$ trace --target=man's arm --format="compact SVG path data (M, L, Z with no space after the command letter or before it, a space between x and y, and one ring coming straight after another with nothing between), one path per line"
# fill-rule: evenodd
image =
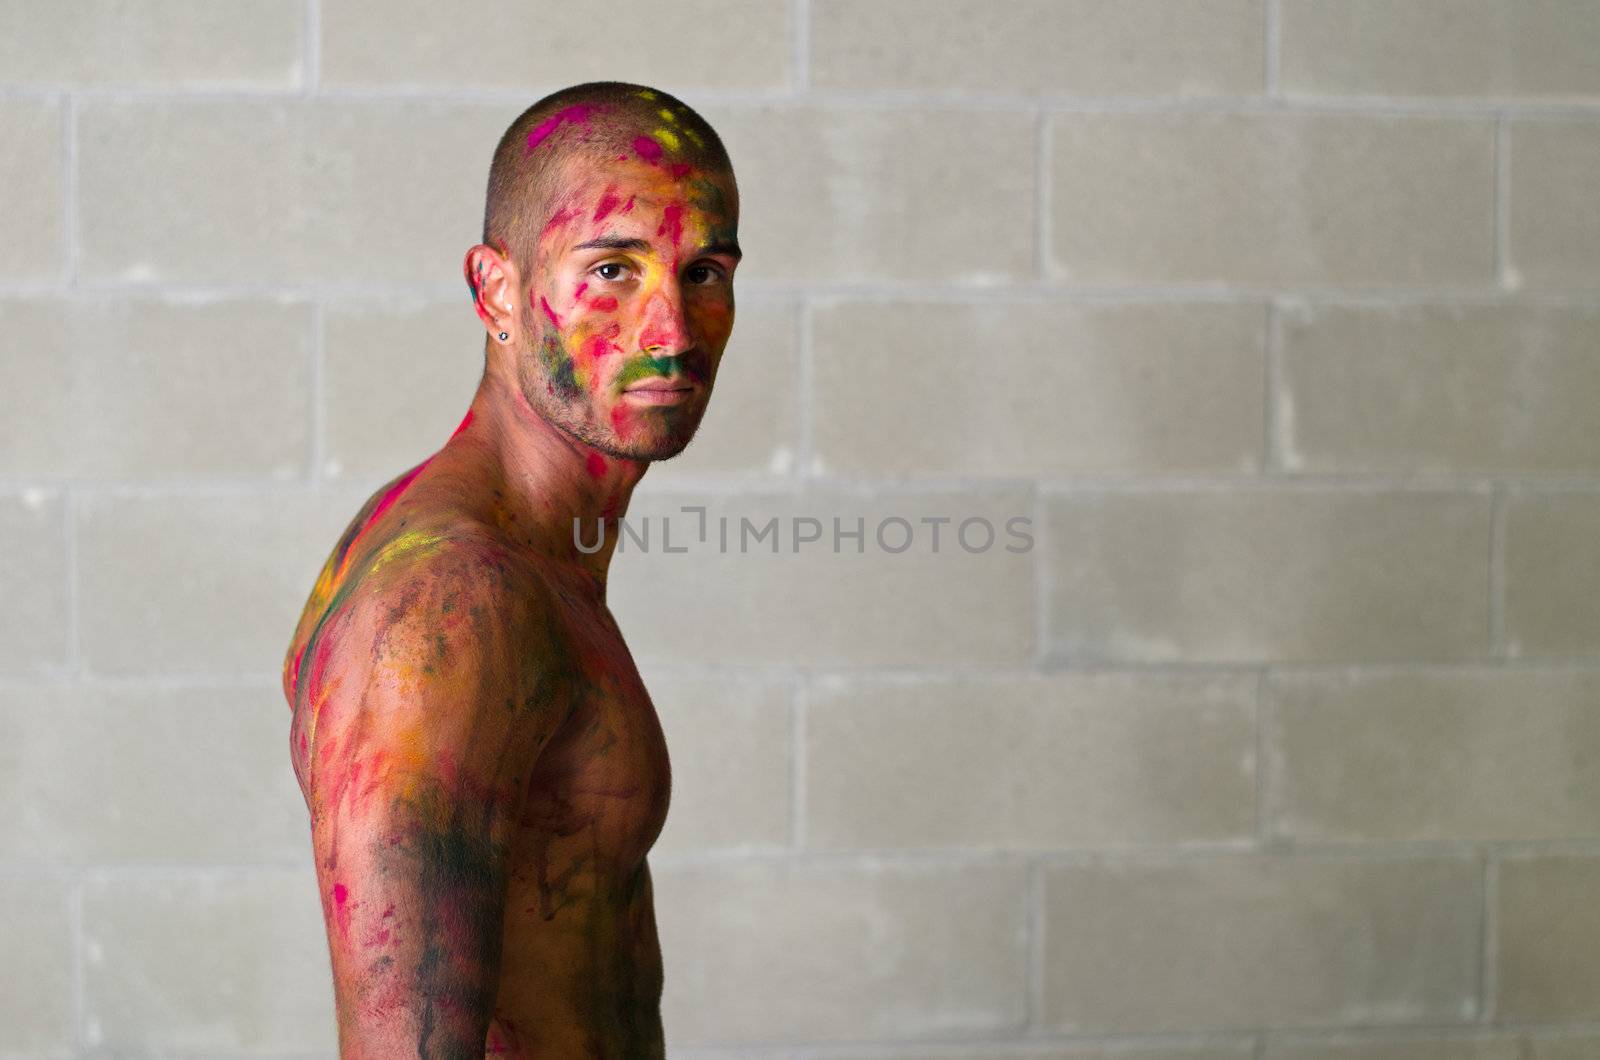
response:
M537 597L501 572L505 562L450 542L369 574L372 583L333 634L339 638L317 724L312 786L313 838L333 968L342 1058L481 1057L497 989L508 848L531 765L560 721L554 690L536 685L554 671L531 660L550 642Z

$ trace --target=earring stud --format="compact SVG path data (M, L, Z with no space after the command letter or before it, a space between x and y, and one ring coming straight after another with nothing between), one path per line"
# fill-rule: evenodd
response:
M498 332L498 339L503 342L508 341L509 337L509 333L505 331Z

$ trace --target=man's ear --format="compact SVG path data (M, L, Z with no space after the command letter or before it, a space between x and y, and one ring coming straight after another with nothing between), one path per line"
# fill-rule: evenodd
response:
M493 341L509 344L515 340L521 326L520 301L520 279L515 264L504 250L484 244L478 244L469 249L464 258L464 275L473 297L475 310Z

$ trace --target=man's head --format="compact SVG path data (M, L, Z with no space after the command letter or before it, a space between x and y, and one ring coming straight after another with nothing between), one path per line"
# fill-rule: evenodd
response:
M492 370L497 359L538 415L600 452L623 459L654 460L674 456L687 445L702 417L734 316L733 273L740 257L737 242L738 195L731 165L718 136L696 112L666 93L639 85L599 81L566 88L535 103L509 126L496 150L489 178L482 243L468 252L464 268L487 331Z

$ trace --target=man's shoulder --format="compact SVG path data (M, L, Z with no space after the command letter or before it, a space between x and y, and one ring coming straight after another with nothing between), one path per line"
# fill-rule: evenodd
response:
M489 619L503 624L547 617L551 593L536 565L514 548L495 528L466 517L451 516L410 523L396 528L368 553L350 599L353 609L394 622L409 614L426 621L453 615Z

